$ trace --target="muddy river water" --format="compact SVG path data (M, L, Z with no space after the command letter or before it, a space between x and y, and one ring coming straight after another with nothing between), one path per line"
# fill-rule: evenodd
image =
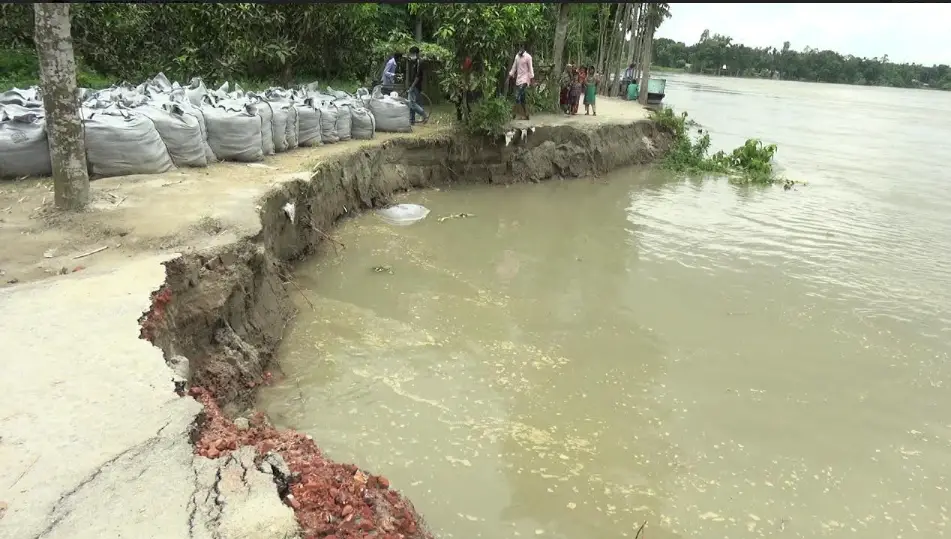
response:
M946 158L950 155L951 93L682 76L670 78L667 100L710 129L715 145L733 147L749 135L780 144L779 160L789 177L810 182L797 190L739 188L722 181L674 177L658 170L628 169L603 178L497 188L468 188L410 193L401 200L429 206L430 217L411 227L393 227L370 214L344 224L337 236L347 249L302 264L296 279L315 307L303 302L278 359L286 377L261 392L259 404L278 423L311 433L331 457L381 473L407 494L440 537L551 537L582 539L632 537L644 521L646 539L790 537L930 538L944 536L951 510L951 210ZM439 221L439 217L462 211L475 217Z

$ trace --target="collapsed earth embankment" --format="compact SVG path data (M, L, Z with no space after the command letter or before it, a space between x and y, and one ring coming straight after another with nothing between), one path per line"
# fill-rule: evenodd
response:
M197 453L210 458L221 458L244 446L252 446L259 461L276 452L286 464L284 472L272 465L280 496L293 508L306 536L361 537L374 530L384 537L427 537L427 532L410 504L390 489L387 479L363 473L354 466L334 464L324 459L310 437L276 431L260 416L230 420L250 410L255 387L269 380L268 364L293 313L289 284L292 263L316 251L338 219L365 210L386 205L391 195L400 191L457 184L505 184L597 175L625 166L649 163L666 152L672 138L651 121L644 120L624 125L570 126L564 125L515 128L511 143L444 134L425 139L400 139L348 152L317 166L306 179L288 181L266 195L259 205L261 229L257 235L210 251L182 256L166 263L166 284L153 295L152 308L141 317L142 336L160 348L193 388L191 392L204 404L206 411L197 429Z
M385 204L391 194L403 190L468 183L503 184L595 175L624 166L649 163L667 151L671 137L629 104L605 100L599 118L540 118L533 129L522 121L511 142L476 140L438 131L428 136L407 135L312 151L311 157L288 154L264 168L224 164L209 173L182 172L171 175L100 180L92 186L101 199L91 211L50 221L26 220L23 226L46 227L17 237L19 253L52 236L78 242L63 254L41 260L57 262L108 240L113 248L88 259L84 270L0 290L0 338L8 355L0 368L0 456L9 464L0 474L9 490L0 496L0 523L11 537L81 537L161 535L169 537L428 537L417 513L382 477L326 460L309 436L273 429L264 417L249 412L255 386L268 382L268 363L294 313L289 294L297 293L289 277L294 261L317 251L339 218ZM194 399L175 396L162 356L180 380L188 379ZM310 172L285 174L288 160L322 159Z

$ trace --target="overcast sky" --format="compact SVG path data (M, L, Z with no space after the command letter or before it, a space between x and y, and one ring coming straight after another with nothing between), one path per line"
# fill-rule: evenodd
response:
M735 42L754 47L774 46L781 49L783 41L790 40L792 49L801 50L805 46L867 57L880 57L886 53L893 62L915 62L927 65L944 63L951 65L951 3L849 4L806 3L796 4L733 4L671 3L672 17L664 22L658 32L658 37L664 37L691 44L696 43L704 29L731 36Z

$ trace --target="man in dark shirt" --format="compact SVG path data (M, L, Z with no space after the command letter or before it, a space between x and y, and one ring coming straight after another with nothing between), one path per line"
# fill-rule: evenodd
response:
M416 124L416 115L419 114L422 118L421 123L428 121L428 115L419 103L419 99L424 77L424 62L420 56L420 52L418 47L412 46L409 51L408 75L412 81L408 90L408 99L409 103L411 124Z

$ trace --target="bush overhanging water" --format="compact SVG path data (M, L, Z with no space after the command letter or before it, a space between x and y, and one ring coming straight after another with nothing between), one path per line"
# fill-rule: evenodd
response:
M678 115L669 107L653 113L653 118L661 128L669 131L674 137L674 144L662 164L668 169L676 172L726 175L732 183L769 185L780 183L789 188L793 182L781 176L775 171L773 159L777 151L776 144L764 144L760 139L749 139L742 145L728 153L721 151L710 154L711 139L708 133L701 131L699 136L695 139L689 129L697 124L688 118L688 114L684 112Z

